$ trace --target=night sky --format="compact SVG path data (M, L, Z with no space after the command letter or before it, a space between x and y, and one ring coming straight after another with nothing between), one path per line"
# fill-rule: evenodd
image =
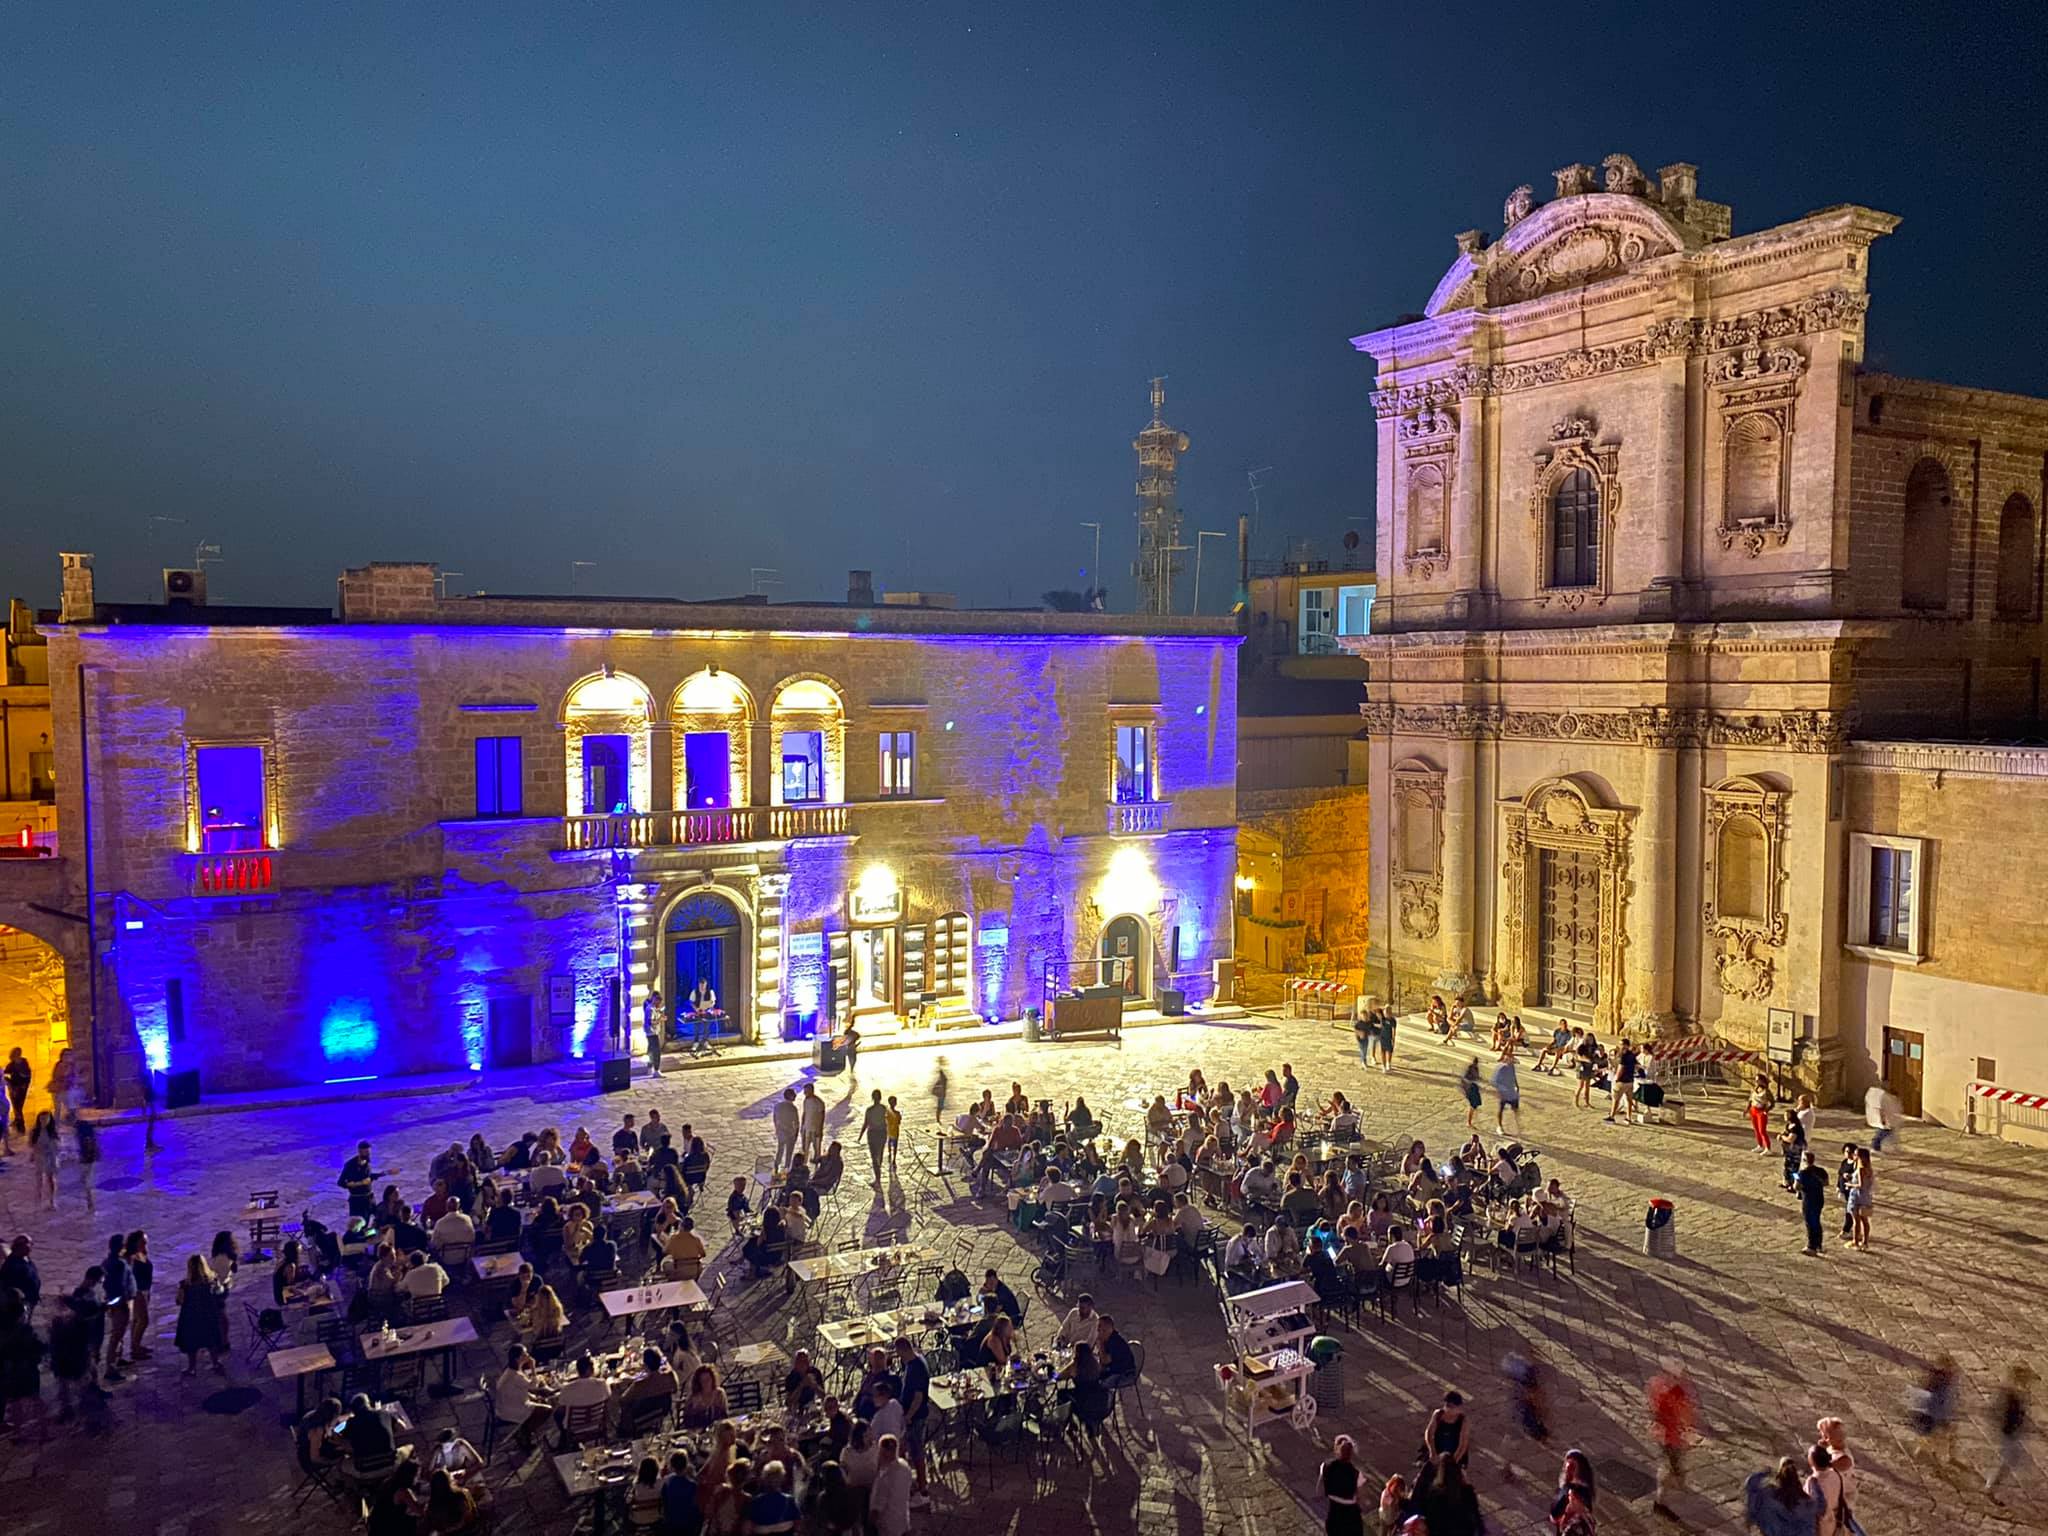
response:
M873 567L881 584L1000 604L1083 581L1096 519L1114 607L1131 602L1133 455L1151 373L1169 374L1168 418L1194 438L1181 481L1189 528L1234 529L1251 467L1270 466L1258 554L1309 537L1328 555L1372 514L1371 369L1346 338L1420 308L1468 226L1496 233L1506 192L1611 152L1701 165L1701 195L1733 204L1738 234L1830 203L1866 202L1905 220L1874 252L1870 362L1891 370L2048 395L2040 232L2048 179L2042 120L2047 7L1133 4L345 6L211 3L183 8L18 3L1 12L0 169L0 520L8 591L54 602L58 548L96 551L103 598L142 599L203 540L219 543L218 601L330 603L343 564L427 558L461 573L457 589L707 595L747 590L752 566L779 567L778 597L843 596L847 567ZM1227 542L1209 544L1208 607L1228 597Z

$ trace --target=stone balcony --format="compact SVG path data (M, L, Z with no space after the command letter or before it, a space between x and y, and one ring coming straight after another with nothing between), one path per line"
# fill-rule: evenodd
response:
M570 816L563 819L563 849L574 852L661 847L707 846L847 835L850 825L850 807L842 803Z
M263 895L276 889L278 873L278 854L272 849L249 849L184 855L181 860L194 897Z
M1108 807L1108 827L1111 834L1122 835L1156 833L1164 830L1170 802L1160 800L1113 803Z

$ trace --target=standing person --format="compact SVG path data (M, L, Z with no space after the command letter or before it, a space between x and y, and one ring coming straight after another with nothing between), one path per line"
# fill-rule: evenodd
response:
M1547 1383L1543 1366L1535 1359L1512 1352L1503 1359L1502 1370L1509 1383L1514 1413L1524 1433L1539 1446L1546 1444L1549 1437Z
M1648 1386L1648 1407L1661 1458L1652 1507L1654 1512L1676 1517L1670 1503L1671 1494L1685 1486L1686 1454L1693 1434L1696 1412L1695 1393L1681 1366L1668 1361Z
M109 1237L106 1256L101 1265L101 1284L105 1315L105 1335L106 1355L103 1379L114 1383L124 1379L121 1367L131 1319L132 1277L125 1255L127 1239L125 1234L117 1233Z
M1415 1498L1423 1529L1430 1536L1479 1536L1485 1525L1476 1494L1458 1461L1451 1456L1438 1456L1418 1481Z
M1797 1184L1806 1233L1805 1255L1818 1256L1822 1253L1822 1220L1828 1192L1827 1177L1810 1150L1802 1154Z
M1854 1192L1858 1165L1856 1144L1849 1143L1844 1146L1843 1155L1837 1171L1836 1186L1842 1202L1842 1215L1840 1236L1846 1240L1854 1236Z
M1497 1099L1497 1133L1505 1135L1505 1114L1512 1109L1517 1116L1517 1132L1520 1132L1519 1086L1514 1054L1511 1048L1503 1053L1493 1072L1493 1086Z
M155 1134L158 1117L158 1101L154 1073L146 1069L141 1073L140 1086L145 1116L145 1152L160 1150Z
M198 1353L203 1349L211 1355L214 1371L225 1374L223 1359L228 1347L222 1288L200 1254L188 1255L186 1274L177 1291L178 1315L174 1337L175 1347L188 1358L184 1376L196 1374Z
M886 1103L887 1129L887 1152L889 1167L897 1168L902 1126L902 1116L896 1095L888 1095Z
M876 1470L869 1494L869 1517L877 1536L908 1536L911 1520L910 1512L915 1480L911 1469L901 1458L901 1446L896 1434L884 1434L878 1442Z
M1854 1218L1852 1246L1867 1251L1869 1245L1871 1214L1874 1205L1875 1173L1870 1150L1858 1147L1856 1156L1857 1164L1852 1195L1852 1210Z
M1816 1530L1819 1536L1846 1536L1849 1512L1842 1475L1832 1464L1832 1454L1825 1444L1817 1441L1808 1450L1809 1473L1803 1489L1816 1506Z
M1444 1458L1460 1466L1468 1464L1470 1456L1470 1425L1461 1392L1450 1390L1444 1394L1442 1405L1432 1412L1423 1430L1420 1459L1426 1466Z
M934 1105L934 1123L943 1123L949 1094L949 1079L947 1059L942 1055L937 1058L931 1088Z
M1321 1492L1327 1503L1325 1526L1326 1536L1363 1536L1364 1522L1359 1502L1360 1474L1355 1459L1356 1449L1354 1440L1348 1435L1337 1435L1332 1446L1332 1456L1321 1465L1319 1481Z
M795 1090L787 1088L773 1106L771 1118L776 1147L773 1167L778 1173L791 1162L796 1154L800 1127L800 1119Z
M650 1072L653 1077L662 1078L663 1029L664 1025L662 996L658 987L651 987L643 1003L643 1031Z
M1748 1117L1755 1138L1757 1155L1766 1155L1773 1149L1769 1131L1769 1113L1776 1103L1768 1076L1760 1071L1754 1078L1748 1101Z
M1566 1452L1558 1477L1556 1494L1551 1507L1551 1523L1558 1536L1593 1536L1594 1525L1592 1512L1597 1492L1594 1472L1588 1454L1574 1447Z
M1902 1118L1902 1108L1899 1099L1879 1082L1867 1090L1865 1100L1866 1123L1875 1133L1871 1139L1870 1152L1882 1152L1888 1143L1896 1139Z
M1468 1128L1476 1131L1476 1115L1481 1105L1482 1094L1478 1058L1472 1057L1460 1078L1460 1091L1468 1107L1467 1118Z
M1365 997L1361 996L1354 1001L1354 1035L1361 1066L1369 1070L1373 1064L1372 1056L1377 1046L1378 1032L1374 1012Z
M1623 1037L1620 1044L1613 1080L1609 1115L1605 1119L1609 1124L1620 1118L1623 1123L1636 1123L1636 1082L1640 1066L1640 1057L1628 1037Z
M1798 1190L1797 1177L1807 1152L1805 1129L1795 1109L1788 1107L1779 1140L1782 1157L1782 1186L1787 1193Z
M54 1114L50 1111L41 1111L30 1134L31 1157L36 1169L36 1189L42 1203L50 1210L55 1210L57 1201L57 1179L60 1151L60 1139Z
M86 1208L90 1213L96 1209L96 1181L100 1150L97 1125L74 1114L73 1123L77 1159Z
M129 1268L132 1316L129 1355L132 1361L139 1362L152 1356L154 1351L145 1344L151 1322L151 1297L153 1285L153 1263L149 1255L147 1233L139 1230L128 1234L123 1254Z
M1575 1049L1577 1086L1574 1099L1575 1107L1590 1108L1590 1096L1597 1069L1601 1048L1593 1031L1587 1029Z
M2018 1362L2010 1367L1995 1410L1994 1424L1999 1437L1997 1462L1985 1481L1985 1491L1996 1499L1996 1489L2018 1467L2023 1451L2028 1418L2029 1390L2035 1374L2025 1362Z
M864 1112L861 1135L867 1144L872 1166L872 1183L880 1185L888 1141L888 1115L880 1090L872 1090L870 1103Z
M822 1153L827 1108L817 1093L815 1082L808 1082L799 1103L800 1119L800 1138L803 1155L814 1163Z
M351 1217L372 1217L376 1209L374 1190L375 1171L370 1141L359 1141L354 1155L344 1163L336 1182L348 1194L348 1212Z
M33 1077L33 1069L26 1059L21 1048L17 1046L12 1048L4 1072L5 1087L11 1111L11 1127L17 1132L26 1132L27 1128L24 1118L26 1100Z
M1393 1008L1389 1007L1381 1012L1379 1032L1379 1044L1382 1074L1391 1074L1393 1067L1397 1016Z
M713 1017L718 1005L717 994L708 976L698 978L692 991L688 1005L693 1023L692 1055L709 1049L714 1021Z
M861 1038L855 1021L850 1018L841 1039L841 1044L845 1055L849 1084L857 1079L857 1059Z

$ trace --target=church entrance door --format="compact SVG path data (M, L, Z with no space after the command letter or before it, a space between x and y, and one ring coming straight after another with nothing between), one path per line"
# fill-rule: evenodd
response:
M1540 1004L1574 1014L1592 1015L1599 1000L1599 872L1596 856L1586 851L1547 848L1540 851L1540 914L1538 971Z

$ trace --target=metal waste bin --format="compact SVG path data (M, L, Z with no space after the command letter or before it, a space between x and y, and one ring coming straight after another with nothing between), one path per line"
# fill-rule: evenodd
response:
M1678 1252L1675 1207L1670 1200L1652 1199L1646 1212L1642 1252L1647 1256L1657 1258L1675 1258Z
M821 1075L837 1074L845 1068L845 1053L841 1039L821 1029L814 1042L813 1063L816 1071Z

